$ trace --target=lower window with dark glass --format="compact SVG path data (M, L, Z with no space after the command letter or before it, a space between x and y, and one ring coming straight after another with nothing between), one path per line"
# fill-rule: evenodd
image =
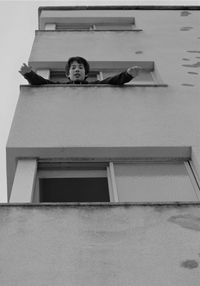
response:
M108 202L110 201L108 185L107 177L99 177L95 178L95 177L90 178L86 177L82 178L76 178L39 178L39 192L40 202Z

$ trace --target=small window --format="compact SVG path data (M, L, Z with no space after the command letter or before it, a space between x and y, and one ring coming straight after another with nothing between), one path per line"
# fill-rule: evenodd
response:
M93 82L97 80L102 80L108 77L114 76L122 72L127 70L129 67L137 65L137 66L141 66L143 69L138 76L134 78L129 82L124 85L143 86L167 86L161 79L160 75L155 70L154 66L155 66L154 62L137 62L131 61L129 62L105 62L97 64L91 64L91 66L94 66L91 70L88 76L87 81L92 83ZM54 70L50 72L50 80L57 82L66 83L67 79L64 71ZM97 66L100 65L100 67Z
M84 164L67 163L67 166L57 163L57 167L51 162L47 168L39 169L37 176L36 188L34 193L33 202L123 202L153 202L200 201L200 195L198 179L195 173L191 161L155 162L134 162L130 163L122 162L97 163L97 165L90 163Z
M91 177L84 178L80 177L75 178L41 178L39 182L40 196L40 202L110 202L109 194L107 178Z
M100 30L104 31L108 30L113 31L121 31L119 30L126 31L130 31L135 29L135 25L132 23L123 23L118 22L114 23L99 23L94 25L93 28L93 29L99 31L97 30L102 31Z
M193 176L189 173L190 171L189 162L178 162L176 163L156 163L122 164L114 164L115 175L116 179L116 184L118 192L119 201L122 202L130 201L141 202L151 201L155 202L170 201L168 202L183 201L198 201L200 198L200 194L198 188L196 188L194 183L192 180Z
M74 31L78 30L85 31L93 30L93 25L89 23L60 23L56 24L56 30L63 30Z
M94 23L57 23L55 27L56 30L65 31L141 31L141 29L138 29L135 25L134 23L125 23L115 22L111 23L107 22L98 23L92 22Z
M37 175L37 179L35 191L34 196L34 202L99 202L110 202L112 198L110 183L107 167L103 166L97 167L92 164L88 166L79 165L79 166L75 168L69 164L67 168L62 168L57 171L54 167L49 170L39 170Z
M117 75L123 71L127 70L127 68L136 65L142 66L143 70L138 76L134 78L125 85L142 86L167 86L161 79L161 78L157 71L155 73L154 62L104 62L99 69L98 66L94 67L90 72L88 76L87 81L92 83L93 81L105 79L105 78ZM64 71L51 71L50 75L50 79L53 81L57 81L62 83L66 83L67 81Z
M55 23L50 22L45 24L45 30L50 30L71 31L143 31L137 27L135 23L135 18L133 17L93 17L81 18L77 17L75 18L69 18L64 20L60 19L55 20Z

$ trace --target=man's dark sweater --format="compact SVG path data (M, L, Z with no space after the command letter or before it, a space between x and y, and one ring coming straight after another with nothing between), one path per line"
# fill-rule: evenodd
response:
M121 73L111 77L109 77L103 80L99 80L91 82L88 82L87 80L81 81L83 82L77 81L73 82L71 81L67 81L66 84L105 84L118 85L122 85L127 82L128 82L133 79L133 77L125 71L126 72L121 72ZM36 74L36 73L32 71L30 72L25 74L24 77L31 85L35 85L52 84L64 84L60 82L54 82L50 80L45 79L42 77Z

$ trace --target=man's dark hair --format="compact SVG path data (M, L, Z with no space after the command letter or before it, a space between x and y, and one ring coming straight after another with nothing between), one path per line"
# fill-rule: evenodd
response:
M73 62L75 61L79 63L79 64L83 64L83 67L84 65L86 75L88 74L90 69L89 64L84 58L77 56L69 58L67 63L65 67L65 70L67 74L69 74L69 70L72 63Z

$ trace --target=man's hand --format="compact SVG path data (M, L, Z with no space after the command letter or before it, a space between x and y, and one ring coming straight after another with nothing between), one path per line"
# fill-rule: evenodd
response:
M21 73L22 75L26 75L24 74L28 73L32 71L32 67L27 65L24 63L23 62L23 66L22 64L20 71L19 69L19 73Z
M127 69L127 73L131 75L132 77L136 77L139 73L142 69L143 71L143 68L139 66L135 66L131 67Z

